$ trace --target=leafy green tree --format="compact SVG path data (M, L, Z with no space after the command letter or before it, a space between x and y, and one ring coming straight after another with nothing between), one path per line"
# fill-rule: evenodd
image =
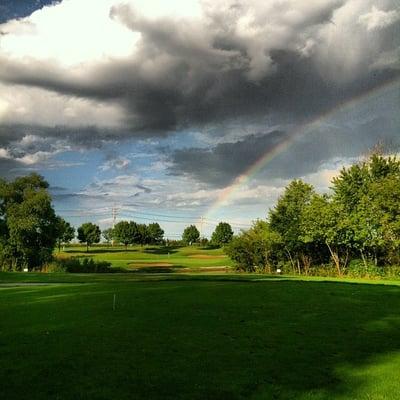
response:
M293 180L286 188L284 193L278 200L277 204L274 209L270 210L269 217L270 228L274 231L279 234L283 241L286 253L294 270L296 265L299 273L301 273L301 262L307 267L310 261L306 258L307 248L304 243L299 239L301 236L301 219L303 211L310 202L312 196L315 192L312 186L300 180Z
M147 227L147 231L149 239L149 243L152 244L159 244L163 242L164 232L163 230L158 223L150 223Z
M57 219L51 203L51 198L47 190L48 184L40 175L32 174L31 175L18 178L13 181L0 180L0 246L3 268L18 270L24 268L35 269L51 259L53 250L55 246L57 237Z
M83 224L79 227L77 231L78 235L77 236L78 240L82 243L86 243L87 247L87 253L88 251L90 246L95 243L100 243L101 231L99 227L99 226L90 222L88 222Z
M341 204L333 201L327 195L321 196L317 194L313 194L310 203L303 209L300 228L301 232L300 238L304 243L313 244L318 248L325 245L329 252L330 256L336 268L338 276L342 275L343 271L349 260L350 251L352 247L353 233L351 226L351 221L347 218L347 214L344 212Z
M75 235L75 231L74 227L71 226L69 222L66 221L62 218L58 216L56 224L57 224L57 241L58 249L59 253L61 250L61 245L67 243L68 243L74 239Z
M137 236L136 243L138 243L143 246L144 245L149 243L151 239L150 240L150 236L147 225L145 224L137 224Z
M200 236L200 233L195 225L190 225L184 229L184 231L182 235L182 239L184 243L191 245L199 240Z
M372 154L368 160L342 169L338 177L333 179L334 202L342 208L342 219L348 221L347 244L352 248L358 250L366 266L368 258L372 258L377 265L379 255L384 255L383 258L387 261L387 253L395 254L399 239L397 226L400 210L398 198L400 179L400 162L394 157L387 157L377 154Z
M120 243L124 244L126 249L129 244L133 244L138 242L139 235L138 230L138 226L135 222L131 221L120 221L114 226L113 233L113 239Z
M113 228L107 228L102 231L102 235L104 239L108 245L113 241L114 237L114 235Z
M249 230L243 232L239 235L234 237L224 248L225 253L234 261L238 269L250 272L260 271L265 272L272 272L277 264L279 254L282 252L282 241L280 235L272 230L267 222L259 220L255 222Z
M216 227L213 233L212 232L211 242L219 246L223 246L229 243L232 239L233 235L233 231L230 224L225 222L220 222Z

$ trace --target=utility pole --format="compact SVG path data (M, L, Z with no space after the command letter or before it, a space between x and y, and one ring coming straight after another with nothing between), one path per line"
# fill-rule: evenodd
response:
M117 209L114 203L114 206L112 208L112 229L114 229L116 222L117 213ZM114 238L112 238L112 246L114 246Z
M200 221L200 239L202 239L203 233L203 228L204 218L205 217L201 216Z

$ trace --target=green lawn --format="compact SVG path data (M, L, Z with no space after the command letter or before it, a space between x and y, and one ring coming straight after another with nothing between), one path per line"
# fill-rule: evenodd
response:
M90 248L89 252L86 252L86 248L81 246L67 247L65 251L61 253L61 256L66 256L85 257L89 256L97 260L107 261L111 262L113 266L133 270L139 270L145 272L153 271L168 272L177 272L189 269L193 270L209 268L210 269L221 270L225 267L230 267L232 264L231 260L226 256L221 248L213 249L195 246L181 247L141 246L129 246L126 250L124 246L109 247L101 245Z
M400 391L400 286L393 284L290 279L284 277L270 278L257 275L176 275L114 274L110 275L56 274L24 274L0 273L0 399L287 399L398 399ZM17 286L29 281L53 283L43 286ZM112 306L114 293L116 297L116 310Z

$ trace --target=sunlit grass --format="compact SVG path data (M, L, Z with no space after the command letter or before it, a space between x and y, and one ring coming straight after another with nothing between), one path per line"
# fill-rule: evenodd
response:
M81 246L68 247L59 254L56 251L56 255L62 257L91 257L96 260L111 262L114 267L130 269L142 268L147 266L152 267L189 268L226 267L232 266L232 262L223 252L220 248L215 249L211 248L194 246L180 247L140 246L130 246L126 249L122 246L97 246L90 248L89 252L86 252L86 248Z

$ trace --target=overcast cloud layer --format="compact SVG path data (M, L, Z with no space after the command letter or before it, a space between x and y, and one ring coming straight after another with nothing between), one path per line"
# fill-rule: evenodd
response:
M153 195L139 188L149 176L139 178L136 173L141 169L157 179L189 180L201 190L213 190L227 186L264 154L285 141L293 142L288 151L280 155L255 178L254 186L318 173L335 160L350 160L381 140L397 151L399 143L400 11L397 0L233 0L171 1L65 0L36 10L26 9L19 19L12 19L18 10L6 10L11 17L0 26L0 175L9 176L37 169L41 171L69 168L95 162L84 158L92 151L104 160L93 168L103 179L113 179L112 172L120 176L131 176L135 170L137 196ZM362 96L386 84L388 89L370 102L361 102L349 111L330 115L328 120L305 135L296 135L304 124L354 98ZM155 155L149 164L137 163L138 148ZM135 148L139 140L146 144Z

